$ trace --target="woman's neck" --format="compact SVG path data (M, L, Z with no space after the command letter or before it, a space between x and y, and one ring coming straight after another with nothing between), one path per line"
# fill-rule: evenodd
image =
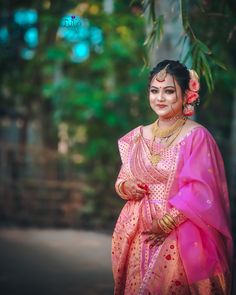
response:
M161 117L159 117L159 119L158 124L160 128L165 128L169 127L175 123L179 118L182 118L183 114L181 113L177 115L169 118Z

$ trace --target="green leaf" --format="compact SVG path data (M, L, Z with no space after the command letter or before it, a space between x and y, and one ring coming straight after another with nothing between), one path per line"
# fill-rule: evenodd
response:
M149 0L150 6L150 13L151 11L152 20L155 21L156 20L155 9L155 0Z
M195 46L193 48L192 52L193 68L196 69L197 65L197 61L200 51L200 50L199 46L197 42L195 42Z
M182 21L182 24L185 31L188 29L189 25L188 17L187 8L187 1L185 0L180 0L180 13Z
M201 62L202 64L201 56L199 53L196 57L196 65L195 69L198 74L200 74L201 70Z
M165 16L161 15L153 22L151 31L148 35L146 39L143 44L146 46L150 47L149 48L154 46L156 41L158 44L161 40L163 35L164 27L164 17Z
M157 26L157 42L159 43L161 40L163 35L164 29L164 17L162 14L160 17L159 15Z
M209 92L212 92L214 88L214 83L212 74L208 59L209 58L210 51L206 45L202 42L198 40L194 41L193 42L193 43L183 60L183 63L186 63L188 59L192 57L192 68L199 74L202 72L205 78L205 79Z
M191 59L192 53L196 45L196 42L194 42L190 47L188 51L183 59L182 63L183 61L184 65L188 60L190 57Z
M214 88L214 83L211 70L207 59L205 54L203 52L199 53L201 54L202 63L203 71L204 76L206 81L209 92L212 92Z
M155 11L155 0L146 0L148 1L143 1L143 8L145 12L147 9L148 17L147 19L149 23L151 22L155 22L156 18Z
M227 70L227 68L224 63L220 61L216 58L215 57L211 57L211 60L217 65L221 68L225 70Z
M206 44L205 44L199 40L197 40L197 41L199 45L199 46L203 52L207 54L211 54L211 52L209 48L208 48Z

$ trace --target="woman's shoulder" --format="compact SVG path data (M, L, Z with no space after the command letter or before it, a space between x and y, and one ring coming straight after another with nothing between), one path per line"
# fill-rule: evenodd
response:
M192 131L196 131L197 134L201 134L207 136L212 136L211 132L203 125L193 120L189 119L186 121L185 128L185 132L187 133Z
M184 129L185 136L184 134L183 138L186 137L189 141L200 144L206 142L216 144L216 142L213 136L209 130L206 127L199 123L190 119L188 119L186 123L185 130Z
M197 122L193 120L189 119L187 119L186 122L183 127L180 136L182 138L184 138L193 133L200 134L198 133L203 133L208 130L204 127L204 126Z
M138 126L130 130L126 133L121 136L118 140L119 141L121 141L125 142L130 143L135 137L136 136L140 133L139 132L141 125Z

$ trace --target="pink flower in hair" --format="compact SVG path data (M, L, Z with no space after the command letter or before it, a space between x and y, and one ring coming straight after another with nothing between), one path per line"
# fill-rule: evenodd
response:
M191 78L189 82L189 88L191 91L195 91L195 92L199 91L200 87L199 81L196 79Z
M195 102L198 98L199 97L198 93L193 91L187 90L186 93L186 103L190 104L191 103Z
M187 104L184 106L183 113L185 116L192 116L195 112L194 106L190 105L192 104Z

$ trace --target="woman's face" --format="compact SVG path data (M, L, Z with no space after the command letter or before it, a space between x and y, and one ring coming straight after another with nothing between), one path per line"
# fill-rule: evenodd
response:
M150 105L153 110L159 117L159 118L163 118L168 119L174 116L182 114L183 97L181 89L176 80L174 81L173 77L169 74L167 74L164 81L160 82L155 79L155 76L151 83L149 91L149 99Z

